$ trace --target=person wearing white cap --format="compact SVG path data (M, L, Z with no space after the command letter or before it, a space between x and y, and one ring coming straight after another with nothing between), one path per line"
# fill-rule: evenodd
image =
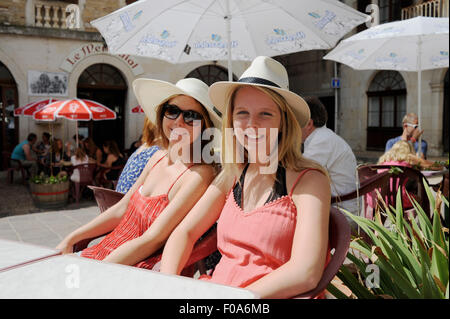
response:
M256 57L237 82L216 82L210 87L209 94L216 108L224 114L222 144L222 160L223 170L190 212L172 233L165 245L160 272L172 274L179 274L188 258L196 240L217 220L217 244L222 257L210 276L200 278L216 283L245 288L253 291L263 298L289 298L317 287L329 256L328 245L328 229L330 202L330 181L326 171L318 164L301 156L301 127L307 123L310 117L308 105L299 95L289 91L287 70L278 62L268 57ZM276 156L275 170L266 170ZM239 147L244 148L244 153L239 153Z
M136 79L133 84L135 94L147 117L156 124L156 131L162 147L150 159L136 182L120 201L87 224L79 228L66 237L57 247L64 253L71 253L75 243L87 238L93 238L111 232L96 245L84 249L79 255L88 258L152 269L157 260L149 256L163 246L170 233L184 217L206 190L216 173L213 165L206 164L202 161L196 163L192 161L192 156L172 149L192 149L194 144L202 138L202 133L208 128L220 126L221 120L214 110L208 95L208 86L200 80L189 78L178 81L175 85L167 82L149 79Z

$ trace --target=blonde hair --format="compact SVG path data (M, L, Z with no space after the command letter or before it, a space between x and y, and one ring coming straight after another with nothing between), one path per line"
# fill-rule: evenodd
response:
M75 151L75 158L79 160L83 160L86 156L87 155L85 151L82 147L78 147Z
M391 149L390 149L379 158L378 163L379 164L380 164L391 161L396 161L400 162L402 161L410 163L408 164L413 164L410 159L410 155L414 155L415 153L413 146L408 142L403 140L400 140L394 144Z
M253 87L269 96L277 105L281 114L281 119L280 130L278 138L278 162L285 168L299 172L307 168L317 169L329 178L327 171L321 165L314 161L304 158L301 152L302 130L291 108L283 97L274 91L263 87L253 86ZM234 134L232 136L225 133L229 128L233 128L233 118L234 102L238 91L245 86L236 86L229 94L226 101L227 106L222 124L222 132L224 132L222 136L222 164L223 170L221 175L238 178L243 165L241 159L239 159L241 163L237 163L234 154L236 151L238 143ZM244 150L244 166L248 161L248 155L246 150ZM221 181L226 181L223 176Z

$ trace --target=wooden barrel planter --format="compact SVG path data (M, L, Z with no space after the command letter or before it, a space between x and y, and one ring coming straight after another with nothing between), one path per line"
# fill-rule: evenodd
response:
M40 184L30 183L30 189L32 197L34 203L38 208L51 209L61 208L67 205L68 201L69 192L70 184L70 180L54 184Z

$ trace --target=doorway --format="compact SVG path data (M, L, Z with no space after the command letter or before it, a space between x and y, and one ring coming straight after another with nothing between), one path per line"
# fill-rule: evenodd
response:
M126 148L124 144L125 140L125 104L128 88L124 79L119 70L112 66L107 64L94 64L86 69L81 75L77 87L77 97L83 99L89 99L104 105L116 112L116 119L114 120L79 122L80 136L86 131L88 136L92 137L97 146L101 147L104 142L108 140L115 140L121 150Z
M17 86L12 75L5 65L0 62L0 148L3 155L3 151L12 152L13 149L18 142L18 128L19 122L17 117L14 117L14 109L18 107L18 97ZM3 159L0 163L0 169L2 170L6 168L7 163L3 163Z

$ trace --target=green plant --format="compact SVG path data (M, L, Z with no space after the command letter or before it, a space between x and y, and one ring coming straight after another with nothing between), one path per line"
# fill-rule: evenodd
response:
M36 175L31 178L30 177L30 182L34 183L35 184L56 184L68 181L68 175L59 175L55 176L51 175L51 176L46 175L42 172L38 175Z
M429 187L424 183L433 213L432 221L426 214L414 198L410 197L417 216L403 211L401 204L401 188L397 194L396 207L388 207L379 194L379 199L384 207L376 211L374 220L363 218L342 210L347 216L356 222L371 240L353 239L347 256L352 262L355 269L352 274L350 266L343 265L336 276L353 292L353 298L369 299L378 298L429 298L436 299L449 298L449 250L448 229L442 226L439 211L442 201L449 207L448 200L438 192L435 198ZM373 286L373 272L367 271L368 265L374 265L379 271L377 284ZM328 289L336 298L349 298L331 284ZM390 226L382 225L381 214L385 216Z

